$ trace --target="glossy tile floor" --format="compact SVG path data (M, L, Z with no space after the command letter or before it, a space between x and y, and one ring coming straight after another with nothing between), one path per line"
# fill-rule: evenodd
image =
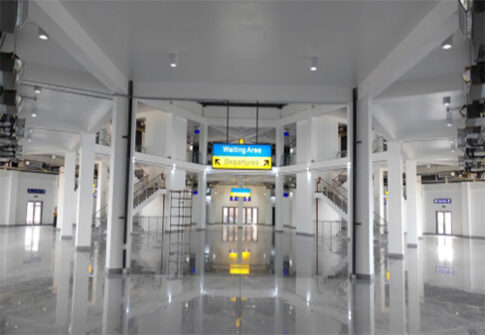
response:
M215 226L204 232L195 231L166 235L138 232L133 241L133 273L128 276L106 277L104 273L104 241L96 241L92 252L73 252L73 241L61 241L51 227L24 227L0 228L0 333L41 334L91 333L166 334L190 333L225 334L323 334L375 333L382 334L427 333L448 334L485 334L485 241L446 237L424 237L417 249L408 249L404 261L388 260L383 249L376 248L376 280L372 283L347 281L346 244L339 236L339 228L326 228L318 239L287 233L274 234L271 228Z

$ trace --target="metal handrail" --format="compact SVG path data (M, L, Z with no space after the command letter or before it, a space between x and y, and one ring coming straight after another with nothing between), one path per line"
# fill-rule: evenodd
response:
M162 173L153 178L149 181L143 184L143 187L139 188L139 189L134 191L133 202L133 207L136 207L154 193L160 189L165 188L165 179Z
M321 191L317 189L317 192L321 192L337 206L345 212L347 212L347 196L338 188L332 185L328 182L323 179L323 178L319 180L324 184L322 189ZM339 188L343 189L342 187Z

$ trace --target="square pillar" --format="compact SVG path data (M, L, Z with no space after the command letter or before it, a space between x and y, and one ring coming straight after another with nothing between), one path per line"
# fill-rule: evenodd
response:
M93 210L93 189L94 167L94 160L95 154L94 150L95 144L95 134L82 134L81 143L80 165L79 172L79 200L78 207L75 245L77 250L89 250L91 246L91 237Z
M105 212L106 214L106 210L103 211L104 213L100 211L107 206L108 176L108 164L102 161L101 160L98 164L97 188L96 209L97 224L101 223L99 220Z
M298 234L314 236L315 232L315 227L312 220L313 216L313 205L315 200L313 196L314 192L312 185L312 173L309 171L305 172L296 174L296 233Z
M472 229L470 215L470 183L468 182L463 182L461 183L460 184L461 188L462 200L462 215L463 229L462 231L464 236L472 236Z
M197 195L193 195L193 202L194 210L193 212L195 217L194 217L197 229L202 230L206 228L206 201L207 179L207 175L205 171L198 174L198 186Z
M353 246L353 253L354 257L353 262L353 273L357 279L373 280L374 274L373 226L374 223L373 212L372 158L371 154L372 136L371 138L372 116L371 103L369 99L363 99L358 101L355 125L353 118L349 118L349 129L352 129L351 135L355 126L356 138L352 138L352 146L355 151L355 171L349 171L354 175L351 195L350 199L355 198L352 209L349 213L354 213L355 221L352 225L354 241Z
M418 226L417 203L417 172L416 161L411 160L407 160L405 164L406 172L406 183L407 205L407 247L417 247L418 239Z
M64 159L64 173L63 178L64 190L62 203L62 207L59 208L59 220L61 231L60 238L67 239L72 238L73 230L73 223L75 199L75 177L76 161L77 155L75 151L71 151L66 153Z
M389 243L389 257L392 258L402 259L404 255L403 215L403 195L402 164L402 150L401 143L397 142L388 142L388 173L389 205L388 235Z
M276 173L275 180L275 231L283 231L283 227L285 218L284 213L283 193L284 185L284 177L279 175L280 174Z
M129 99L121 96L115 96L114 101L112 123L112 140L110 154L110 168L109 189L108 212L107 234L106 251L106 271L109 273L121 273L123 268L129 266L129 260L125 246L125 234L129 245L128 219L126 216L126 197L132 198L132 177L133 171L127 171L127 159L131 158L126 155L133 150L128 151L134 140L134 136L132 136L132 143L129 143L127 136L129 129ZM134 126L132 121L131 131L133 135ZM127 203L132 206L132 201Z

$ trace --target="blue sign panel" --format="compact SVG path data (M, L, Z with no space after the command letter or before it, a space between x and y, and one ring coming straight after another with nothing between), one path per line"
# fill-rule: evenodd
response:
M450 204L452 203L451 198L435 198L434 201L435 204Z
M32 194L44 194L46 193L45 189L38 189L32 188L28 188L27 191L27 193Z

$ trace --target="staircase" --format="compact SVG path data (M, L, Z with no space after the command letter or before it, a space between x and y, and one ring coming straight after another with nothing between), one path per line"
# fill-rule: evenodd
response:
M159 196L166 193L165 186L165 180L162 174L158 175L150 180L148 175L144 174L143 176L135 177L138 181L134 184L133 207L132 215L135 215L139 213L141 209L154 199ZM107 226L107 212L108 206L104 206L92 216L94 226L100 230L100 233L105 233Z
M341 216L343 220L348 221L348 214L347 205L348 207L346 192L347 194L347 190L342 186L340 184L333 181L328 183L325 179L320 179L317 183L317 191L314 196L319 199L322 199L333 209Z
M315 198L323 200L342 217L342 220L349 222L348 213L347 189L342 186L346 181L346 178L342 178L338 176L329 182L320 177L317 183L317 190L315 194ZM387 243L387 221L374 211L373 216L374 242L376 240L379 244L383 244Z
M164 175L160 174L148 181L144 179L137 183L134 188L133 203L133 210L132 215L138 214L143 207L157 197L161 195L166 193Z

